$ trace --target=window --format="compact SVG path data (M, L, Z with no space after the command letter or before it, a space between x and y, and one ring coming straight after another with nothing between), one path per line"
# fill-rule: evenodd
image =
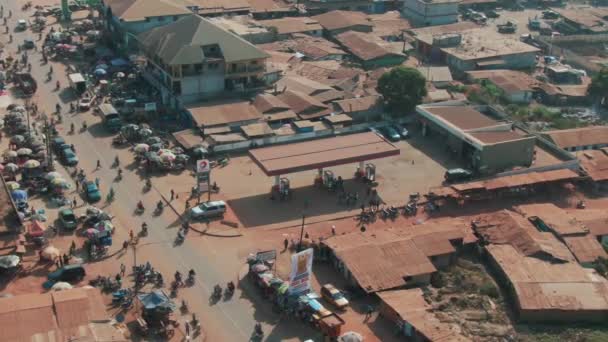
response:
M164 16L160 16L156 19L160 22L161 22L165 20L165 17Z
M412 276L407 276L403 278L405 279L404 280L407 282L411 281L413 278Z

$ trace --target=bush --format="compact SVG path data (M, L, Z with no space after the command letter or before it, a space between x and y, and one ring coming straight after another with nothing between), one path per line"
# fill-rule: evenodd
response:
M432 276L431 279L431 285L435 288L441 288L447 285L447 282L445 274L442 272L438 272Z
M484 283L483 283L480 288L479 290L480 294L488 296L495 299L499 297L499 293L498 289L492 282L488 281Z

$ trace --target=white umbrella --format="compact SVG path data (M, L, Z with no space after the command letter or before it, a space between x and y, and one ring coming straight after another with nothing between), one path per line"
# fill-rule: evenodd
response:
M22 156L27 156L32 154L32 150L28 148L21 148L17 150L17 155Z
M125 74L122 72L118 72L114 75L118 78L122 78L125 77Z
M24 168L31 169L39 167L41 165L39 161L31 159L31 160L26 161L23 165Z
M68 290L73 288L74 287L70 284L66 282L56 282L51 288L52 290L57 291Z
M6 269L15 267L20 264L20 259L18 256L14 255L8 255L0 257L0 268L4 268Z
M57 248L53 246L47 246L42 252L42 257L46 259L47 260L54 260L59 257L60 257L61 253L61 251Z
M338 338L338 342L361 342L363 341L363 337L361 334L351 331L350 331L343 334Z
M142 143L140 144L139 144L134 147L134 151L138 153L148 152L147 151L149 150L150 146L147 144Z
M9 163L5 165L5 170L9 171L10 172L16 172L19 168L19 166L13 163Z
M51 181L57 178L62 178L62 175L60 173L53 171L54 172L50 172L45 175L44 178L50 181Z
M18 156L18 155L17 151L11 150L7 150L6 152L5 150L4 156L8 158L13 158Z

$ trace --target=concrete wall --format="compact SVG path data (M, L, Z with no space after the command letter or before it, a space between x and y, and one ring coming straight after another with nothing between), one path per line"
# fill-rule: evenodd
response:
M532 163L534 155L535 137L529 137L531 138L500 143L491 145L487 145L479 152L480 162L478 168L481 173L494 173L517 166L530 166Z
M415 26L426 26L443 25L458 22L458 2L448 3L436 3L417 0L405 0L403 10L403 15L412 22Z

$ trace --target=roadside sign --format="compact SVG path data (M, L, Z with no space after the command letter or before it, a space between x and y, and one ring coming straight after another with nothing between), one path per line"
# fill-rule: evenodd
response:
M197 173L206 173L210 172L210 164L208 160L206 159L200 159L202 160L197 160Z

